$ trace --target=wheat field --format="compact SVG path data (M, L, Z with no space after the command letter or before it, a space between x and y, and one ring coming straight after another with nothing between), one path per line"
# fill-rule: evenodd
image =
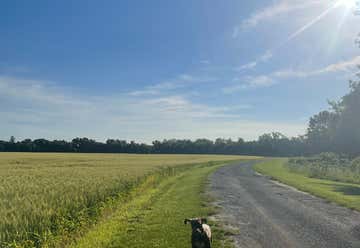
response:
M70 154L48 153L0 153L0 243L2 247L15 247L19 246L40 247L46 239L72 232L83 225L88 225L90 220L96 219L103 205L115 198L126 197L126 193L142 178L147 174L156 171L163 167L168 167L214 161L236 160L238 156L190 155L141 155L119 154Z

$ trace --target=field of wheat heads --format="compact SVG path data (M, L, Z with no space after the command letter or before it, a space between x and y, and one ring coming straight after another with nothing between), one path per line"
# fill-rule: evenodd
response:
M162 168L213 161L234 160L236 156L178 155L149 155L107 154L60 154L50 153L46 154L22 153L0 153L0 247L39 247L58 236L64 236L86 225L93 224L104 206L108 206L111 201L126 196L127 192L146 175Z

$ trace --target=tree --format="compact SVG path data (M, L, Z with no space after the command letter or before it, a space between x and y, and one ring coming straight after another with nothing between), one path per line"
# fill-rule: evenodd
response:
M355 156L360 153L360 82L352 81L350 83L350 93L346 94L341 100L342 111L341 112L338 125L336 132L336 136L337 146L341 147L340 152L344 152Z
M14 144L16 141L15 137L13 136L11 136L9 140L10 143Z
M328 111L323 111L316 115L310 118L307 134L307 142L310 150L315 153L326 152L334 152L347 154L352 156L356 156L360 154L360 81L350 81L349 86L350 92L341 98L340 101L334 102L329 102L331 109Z
M311 148L315 152L319 152L330 151L334 141L335 132L339 117L336 113L329 111L323 111L318 114L310 118L309 125L307 131L307 136L308 142Z
M4 152L5 150L5 146L4 142L0 141L0 152Z

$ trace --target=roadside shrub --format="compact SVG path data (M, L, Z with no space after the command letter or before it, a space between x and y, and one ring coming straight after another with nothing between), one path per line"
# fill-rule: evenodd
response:
M309 177L316 178L332 180L336 181L356 183L360 183L360 157L357 158L351 161L349 158L333 153L322 153L315 156L309 157L302 157L289 159L287 166L290 171L297 173L302 174Z
M351 164L351 168L352 172L353 172L360 175L360 157L355 158L354 160L352 160Z

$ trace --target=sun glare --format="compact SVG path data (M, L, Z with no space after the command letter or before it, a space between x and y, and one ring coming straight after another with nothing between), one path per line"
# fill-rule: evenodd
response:
M356 6L356 0L339 0L336 5L339 6L343 6L347 8L351 8Z

